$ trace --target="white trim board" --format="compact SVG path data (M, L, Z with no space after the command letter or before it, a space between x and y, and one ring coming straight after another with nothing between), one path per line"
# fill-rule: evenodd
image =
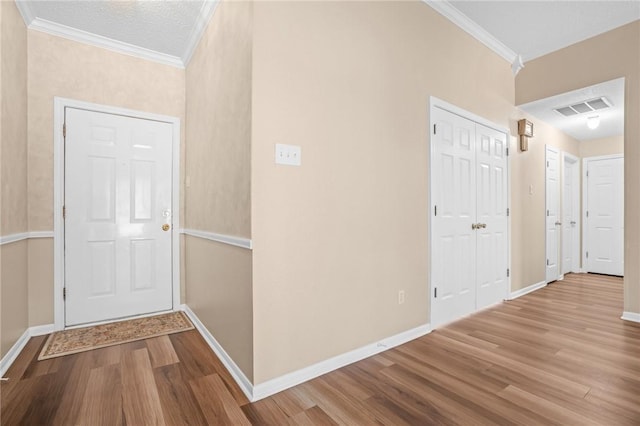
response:
M193 311L186 305L181 305L181 311L185 312L203 338L222 362L248 399L252 402L253 386L251 382L224 349L211 333L204 325Z
M0 236L0 245L2 245L29 239L49 238L53 238L54 234L53 231L35 231L31 232L27 232L7 235L5 236Z
M547 284L544 280L540 282L536 283L516 291L510 293L508 300L513 300L520 297L540 289L547 286Z
M382 340L336 356L304 368L270 380L254 386L252 402L257 401L317 377L387 350L423 336L431 332L430 324L424 324L424 325L402 332Z
M185 235L191 236L218 242L243 248L251 250L252 248L252 240L247 238L241 237L232 236L205 231L196 230L192 229L182 229L180 232Z
M31 337L43 335L53 332L54 328L53 324L44 325L31 327L26 330L0 361L0 376L4 376L10 367L20 354L28 342Z
M186 313L212 350L220 359L249 400L254 402L345 366L421 337L431 332L431 326L427 324L402 332L379 341L325 360L304 368L284 375L254 386L251 382L191 309L186 305L182 305L181 309Z
M469 34L511 64L515 62L518 56L517 53L510 49L487 31L456 8L445 0L424 0L422 1L442 15L454 24Z
M180 137L180 118L123 108L92 103L59 97L54 97L54 188L54 288L54 320L55 330L64 330L64 302L63 298L64 276L64 220L62 216L62 209L64 202L64 140L62 131L66 107L119 115L168 123L172 125L172 189L173 193L172 208L172 222L175 226L171 228L172 238L172 284L173 310L181 305L180 278L180 231L178 225L180 221Z
M640 313L636 313L626 311L622 313L621 319L628 321L640 323Z

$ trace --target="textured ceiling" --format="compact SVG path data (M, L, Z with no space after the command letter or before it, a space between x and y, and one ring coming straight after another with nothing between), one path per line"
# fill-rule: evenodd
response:
M501 1L453 0L449 3L517 54L520 54L525 62L535 58L613 29L640 18L640 0L622 1L609 0L569 1L535 1L517 0Z
M581 141L620 135L624 133L624 80L622 78L573 91L518 106L522 110ZM611 108L583 114L565 117L553 109L596 98L601 96L606 97L611 104ZM598 128L593 130L588 129L586 125L587 118L596 115L600 117L600 124Z

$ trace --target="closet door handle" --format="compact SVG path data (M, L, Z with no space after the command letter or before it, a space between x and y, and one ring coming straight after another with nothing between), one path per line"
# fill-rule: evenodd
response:
M478 224L472 224L471 226L472 230L474 230L478 229Z

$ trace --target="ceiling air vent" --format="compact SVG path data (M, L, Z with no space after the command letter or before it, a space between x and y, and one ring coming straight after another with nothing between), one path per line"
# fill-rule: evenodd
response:
M579 114L589 113L595 111L600 110L611 107L611 104L606 98L602 97L567 106L554 109L557 112L567 117Z

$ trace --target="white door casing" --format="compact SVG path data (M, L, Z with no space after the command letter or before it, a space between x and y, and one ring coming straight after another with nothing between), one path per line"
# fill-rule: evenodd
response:
M547 146L545 158L546 164L545 172L546 216L545 226L546 240L546 281L547 283L557 280L560 276L559 260L560 258L559 250L561 226L560 215L560 165L558 149Z
M437 129L431 138L431 326L438 326L454 320L502 300L507 296L509 286L507 272L509 262L508 239L508 179L507 134L435 106L431 110L431 122ZM460 111L448 105L446 109Z
M585 158L584 165L585 196L584 205L585 234L584 243L584 268L588 272L622 276L624 271L624 156L608 156L608 157Z
M66 215L64 225L64 271L66 295L65 312L65 327L173 309L172 266L172 231L173 226L172 173L172 124L164 122L74 108L65 108L66 133L64 174L65 178L64 199Z
M580 268L579 264L580 258L579 254L580 250L580 194L579 185L580 175L578 158L567 153L562 153L563 160L562 209L562 274L573 272L579 272Z

